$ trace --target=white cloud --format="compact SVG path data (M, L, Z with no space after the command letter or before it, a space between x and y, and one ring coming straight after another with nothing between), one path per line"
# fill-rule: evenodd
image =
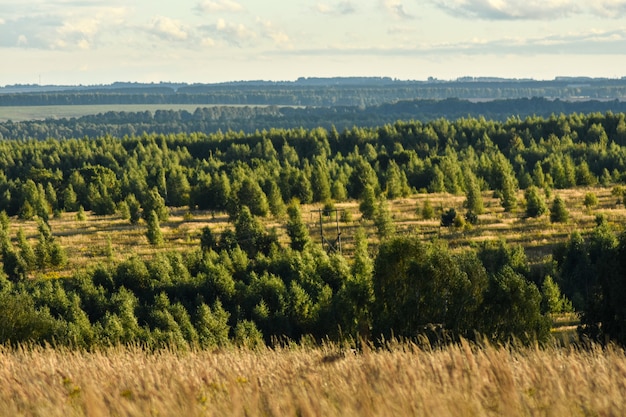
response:
M204 26L202 29L217 36L227 43L236 46L242 46L242 44L247 43L257 38L256 32L250 29L242 23L236 23L228 22L224 19L220 17L214 25Z
M290 41L289 36L282 30L275 27L271 21L265 21L257 17L257 21L261 26L263 36L270 39L277 45L288 45Z
M601 16L613 18L617 18L626 15L626 0L597 0L589 2L589 6L593 12Z
M389 13L393 16L397 18L406 20L407 19L412 19L415 17L406 11L403 3L399 0L380 0L383 7Z
M313 10L321 14L338 16L343 15L347 15L352 14L356 12L356 8L351 1L341 1L331 5L326 3L318 2L313 8Z
M564 17L579 11L578 0L528 0L524 1L514 0L433 0L434 4L446 11L452 14L470 18L474 18L500 20L533 19L545 20Z
M228 12L242 12L244 9L242 5L235 1L231 0L206 0L201 2L196 5L195 10L200 13Z
M461 17L491 20L550 20L580 14L584 14L616 18L626 15L626 0L528 0L524 1L514 0L430 0L433 4L450 14Z
M181 21L167 17L160 16L153 19L150 28L151 33L163 39L173 41L184 41L189 38L189 34L183 23Z
M5 19L0 26L0 46L15 46L23 48L48 49L81 49L90 48L101 40L103 36L118 32L119 27L124 24L124 20L128 9L121 7L93 7L91 8L80 8L69 11L53 13L32 13Z
M417 45L402 47L392 42L379 47L353 46L346 44L338 44L319 49L297 49L278 51L273 52L278 55L325 56L382 56L399 57L422 56L452 56L456 55L473 56L489 55L498 56L523 56L546 55L554 56L567 54L588 56L597 55L616 55L621 56L626 47L626 30L591 30L575 34L542 36L533 38L515 37L508 37L492 40L476 38L455 42L424 43Z

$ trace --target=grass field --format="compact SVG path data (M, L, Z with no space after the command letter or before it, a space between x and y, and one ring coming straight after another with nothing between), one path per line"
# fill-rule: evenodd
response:
M116 104L114 105L64 105L42 106L0 106L0 122L5 122L9 120L16 122L31 120L57 119L68 118L105 113L110 111L123 112L140 112L149 111L153 113L157 110L185 110L192 113L199 107L212 107L218 105L178 104L139 104L133 105ZM239 105L224 105L230 107L235 107ZM251 107L265 107L252 105Z
M356 352L335 347L309 348L299 346L275 349L184 352L163 351L152 353L133 348L122 348L91 353L38 348L0 351L0 415L30 416L301 416L514 416L626 416L626 356L622 350L593 348L589 350L479 347L463 343L438 350L422 350L413 345L394 345L387 349Z
M617 230L621 230L626 221L626 210L622 204L617 205L610 188L555 190L552 198L558 194L565 200L570 214L570 220L566 223L551 223L547 215L534 219L525 219L522 206L514 213L504 213L497 199L487 192L483 194L486 212L479 216L479 224L466 228L444 228L439 225L440 212L452 207L463 213L464 196L444 194L419 194L390 202L389 206L394 218L397 233L410 233L426 241L438 238L447 241L452 248L464 247L483 240L504 239L510 244L519 244L525 247L530 262L540 262L551 254L555 245L568 239L572 231L590 232L594 226L596 214L603 214ZM64 269L47 271L48 276L65 276L90 265L124 260L133 255L148 257L158 251L185 251L198 248L201 229L205 226L210 226L214 233L219 233L228 227L233 227L225 213L193 212L181 208L172 210L169 220L160 224L165 242L160 248L149 245L145 236L146 226L143 221L136 226L117 216L95 216L88 212L86 220L78 221L75 213L63 213L60 218L51 219L50 223L53 233L68 254L69 263ZM358 227L364 226L374 255L378 239L374 222L362 220L356 200L336 204L336 209L350 213L351 221L339 221L344 255L351 257L354 236ZM313 241L320 242L318 205L304 205L301 211ZM19 227L23 228L32 245L36 245L37 231L37 222L12 219L10 234L14 239ZM262 218L266 228L275 228L282 243L287 245L289 240L285 230L286 219ZM325 238L334 239L337 235L337 225L334 218L323 217ZM436 214L433 219L425 220L416 211L427 199L435 209ZM592 192L598 196L599 204L590 211L583 206L584 194Z

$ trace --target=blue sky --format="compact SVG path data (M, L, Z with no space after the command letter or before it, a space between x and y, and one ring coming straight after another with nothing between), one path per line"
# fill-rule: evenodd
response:
M25 83L60 84L98 84L119 81L157 82L215 82L237 80L293 80L298 77L361 76L387 76L402 79L452 79L462 76L494 76L520 78L551 79L559 75L617 77L626 76L626 0L359 0L292 0L179 0L175 1L117 0L0 0L0 85Z

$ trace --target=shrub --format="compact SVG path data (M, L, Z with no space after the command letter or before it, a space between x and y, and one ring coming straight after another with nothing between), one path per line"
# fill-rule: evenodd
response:
M441 226L446 227L451 227L454 223L457 216L457 212L454 208L450 208L441 215Z

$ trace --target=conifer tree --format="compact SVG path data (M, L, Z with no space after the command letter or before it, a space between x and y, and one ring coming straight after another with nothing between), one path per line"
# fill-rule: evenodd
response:
M376 212L376 199L374 190L371 185L367 184L364 189L362 193L361 201L359 205L359 209L361 212L364 219L370 220L374 219Z
M310 240L308 230L305 224L303 223L301 215L300 206L297 200L293 200L287 208L287 212L289 217L287 224L287 233L291 240L291 248L297 251L302 251Z
M529 217L538 217L542 215L547 212L547 207L545 201L536 186L532 186L527 189L525 193L526 205L526 215Z
M556 196L551 207L550 212L550 218L551 222L556 223L566 223L569 217L569 213L563 200L560 196Z
M151 245L158 246L163 243L163 238L159 222L159 219L157 215L154 211L150 211L147 221L147 227L146 236L148 240Z
M484 205L479 184L477 179L471 171L467 170L466 177L466 200L464 204L467 209L471 212L477 215L484 213Z

